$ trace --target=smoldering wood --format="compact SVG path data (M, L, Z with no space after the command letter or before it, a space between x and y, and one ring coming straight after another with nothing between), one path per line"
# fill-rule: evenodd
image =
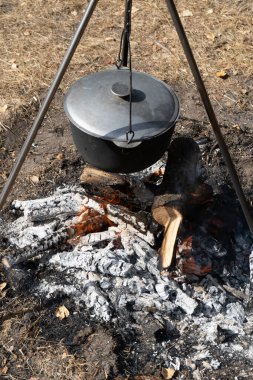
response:
M108 230L100 232L96 232L89 234L86 235L79 238L78 243L79 246L92 246L102 242L115 240L120 233L120 230L117 228L113 227L109 227Z
M66 219L71 216L73 216L80 212L82 206L86 206L92 208L101 213L103 213L103 209L101 205L91 198L87 197L84 190L80 187L75 187L75 186L70 189L62 188L57 189L54 195L42 199L21 201L14 201L12 205L13 212L22 212L25 218L29 219L33 222L41 222L49 220L54 220L60 217L62 219Z
M121 206L117 206L108 204L106 208L108 212L107 215L110 220L119 225L122 230L129 230L133 235L137 235L142 239L146 241L151 245L154 245L154 234L153 234L156 230L156 226L152 221L149 214L144 212L140 212L134 213L128 210L128 211Z
M137 175L125 175L105 172L99 169L87 165L84 169L80 177L80 181L89 195L96 195L104 199L105 203L110 202L108 203L126 204L134 206L140 206L141 208L145 208L151 205L154 197L154 194L147 188L142 180Z
M89 209L94 209L103 215L107 215L118 227L113 228L111 227L106 231L89 234L80 238L79 244L90 246L103 242L116 240L122 236L123 245L127 250L127 247L133 247L133 243L136 245L137 240L132 238L137 235L139 239L146 241L150 244L154 244L154 235L150 230L155 231L155 226L152 220L148 214L144 212L134 213L121 206L111 205L104 206L88 197L82 188L72 187L67 191L59 188L52 197L37 200L33 206L33 201L14 202L13 208L24 214L14 222L9 230L10 242L18 248L19 252L17 263L19 263L39 257L41 253L54 248L66 242L75 235L75 224L82 220L83 210ZM68 212L65 211L64 205L66 205ZM55 219L52 220L53 215Z

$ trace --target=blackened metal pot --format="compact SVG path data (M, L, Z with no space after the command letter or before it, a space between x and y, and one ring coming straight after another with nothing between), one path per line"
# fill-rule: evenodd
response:
M142 170L156 162L165 152L170 142L179 113L179 101L173 90L163 82L147 74L134 71L132 73L132 114L131 118L134 135L131 142L127 141L130 120L129 107L130 100L129 69L113 69L88 75L80 79L72 85L65 97L64 108L69 119L74 142L80 153L87 162L96 167L106 171L128 173Z
M159 160L166 150L170 141L174 130L174 126L164 133L164 134L142 142L138 146L131 148L123 148L118 146L112 141L106 140L92 136L82 131L71 123L72 134L74 142L83 158L89 163L96 167L105 171L117 173L129 173L142 170Z

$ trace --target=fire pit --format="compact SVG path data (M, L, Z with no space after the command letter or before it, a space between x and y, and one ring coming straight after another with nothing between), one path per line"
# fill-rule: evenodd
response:
M191 180L168 184L165 158L146 171L130 175L116 175L104 173L89 167L85 168L78 186L58 188L51 196L41 199L13 202L14 220L3 227L6 252L3 262L9 283L16 292L29 293L45 302L56 302L61 299L61 305L67 305L70 299L92 323L113 326L114 331L123 331L131 337L152 334L153 344L140 340L129 353L129 361L142 356L143 349L147 361L161 365L165 374L183 373L187 369L196 380L206 371L216 371L228 360L232 360L235 355L253 362L252 343L249 335L253 330L253 320L250 312L251 302L251 284L253 270L251 252L253 243L236 201L211 192L210 187L201 182L201 171L198 154L194 165L196 177L190 176ZM199 192L185 198L180 207L184 217L175 241L174 257L169 271L162 271L158 253L167 231L152 218L151 209L155 198L163 196L164 189L181 193L187 181L189 192L197 180ZM177 139L169 152L167 159L172 158L173 146L183 141ZM174 165L170 159L170 168Z

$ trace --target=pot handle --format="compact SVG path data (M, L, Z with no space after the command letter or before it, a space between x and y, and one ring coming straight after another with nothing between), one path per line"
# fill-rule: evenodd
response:
M131 149L134 148L138 147L142 142L143 141L137 141L128 143L127 141L112 141L115 145L121 148Z

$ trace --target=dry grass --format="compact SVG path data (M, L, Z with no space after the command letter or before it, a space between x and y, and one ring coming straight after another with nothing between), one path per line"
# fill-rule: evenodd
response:
M33 380L38 379L43 380L50 379L66 379L80 380L84 378L85 368L86 364L84 360L75 358L75 355L71 354L63 343L55 341L47 341L40 336L40 329L39 325L45 316L45 312L40 311L35 312L36 305L30 301L27 309L23 308L22 313L13 313L9 318L4 320L1 327L0 362L0 379L28 379ZM12 303L16 305L20 310L20 300L15 299Z
M65 1L55 0L27 0L13 1L1 0L1 11L0 70L1 74L0 93L0 121L2 130L11 127L10 117L21 107L27 107L35 99L39 100L42 92L48 88L54 76L81 16L86 2L78 0ZM222 95L232 88L232 103L238 100L241 91L245 90L237 82L237 77L249 78L252 73L253 52L252 39L252 2L237 0L222 2L215 0L203 0L200 7L199 2L178 1L178 7L180 14L186 9L190 10L194 16L182 18L197 60L214 100L222 101ZM170 82L192 83L192 79L164 2L149 0L133 1L133 21L132 44L133 64L134 68L146 71ZM112 0L100 0L96 9L84 38L80 44L61 86L63 91L77 78L90 72L104 68L113 62L117 54L123 18L123 9L124 1ZM215 77L215 72L225 68L230 76L222 85L218 92L221 80ZM231 101L228 97L225 101Z

